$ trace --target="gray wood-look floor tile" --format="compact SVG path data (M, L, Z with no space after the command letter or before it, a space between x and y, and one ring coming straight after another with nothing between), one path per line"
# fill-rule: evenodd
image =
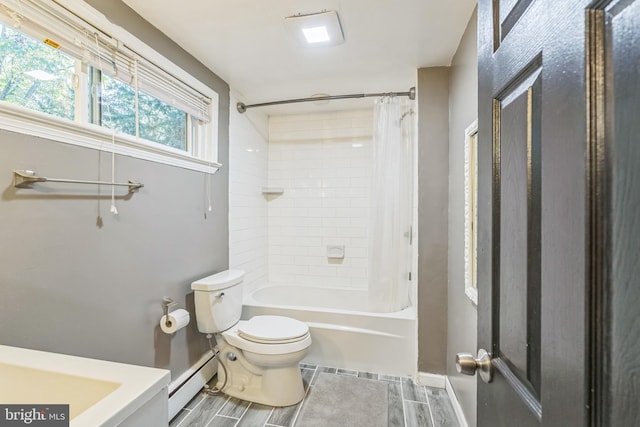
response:
M180 427L205 427L209 422L226 402L228 397L224 395L218 395L216 396L205 396L205 398L201 400L199 404L192 409L190 414L185 418Z
M379 380L385 381L396 382L400 382L400 377L387 375L381 374L379 374Z
M263 427L267 421L271 414L274 408L273 407L260 404L252 403L250 407L246 411L237 425L239 427Z
M407 400L427 403L427 399L423 387L417 385L409 378L404 377L401 381L402 385L402 389L403 399Z
M218 414L223 416L235 418L240 418L245 412L251 403L234 397L231 397L227 402L220 410Z
M337 371L337 369L328 367L319 366L315 371L315 374L312 380L311 385L315 384L316 379L318 378L319 374L324 372L327 373L335 374Z
M388 427L404 427L404 416L403 401L402 396L401 387L399 382L390 382L388 390L389 401L388 405Z
M228 417L220 416L215 416L206 427L234 427L238 424L238 419Z
M302 406L302 402L298 403L298 404L286 407L281 407L275 408L273 412L271 417L268 422L272 424L284 427L290 427L294 426L297 416Z
M292 427L296 415L302 403L302 402L295 405L284 407L280 407L274 408L273 412L268 420L268 424L273 425L284 427Z
M459 427L453 407L445 390L436 388L418 386L409 378L343 369L301 364L301 373L306 393L315 382L321 372L343 375L356 376L360 378L385 382L389 388L388 427ZM201 393L192 399L171 422L170 427L293 427L304 401L288 407L273 408L269 406L252 403L235 398L230 398L223 394L212 396Z
M190 413L190 411L185 409L181 409L176 415L169 423L169 427L177 427L179 423L187 417Z
M375 380L378 380L378 374L367 372L358 372L357 376L360 378Z
M449 397L446 391L443 389L429 387L425 387L427 396L429 403L435 426L436 427L459 427L459 424Z
M306 369L301 369L301 374L303 382L304 390L306 391L311 383L316 372L316 370Z
M200 392L189 401L185 407L187 409L192 409L199 404L202 399L206 397L204 392Z
M428 404L424 403L409 401L405 400L404 404L406 415L406 427L434 427L431 418L429 410Z

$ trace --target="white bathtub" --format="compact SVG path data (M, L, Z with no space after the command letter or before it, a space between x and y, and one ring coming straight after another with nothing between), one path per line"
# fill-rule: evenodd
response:
M270 285L258 289L244 296L243 320L258 315L282 315L306 322L309 326L313 342L303 363L393 375L414 375L417 367L416 342L416 313L413 306L395 313L372 313L366 311L367 293L362 290L325 288L283 285Z
M167 389L171 373L165 370L118 363L0 345L0 404L40 405L69 404L70 427L122 426L126 427L149 425L166 426L168 422Z

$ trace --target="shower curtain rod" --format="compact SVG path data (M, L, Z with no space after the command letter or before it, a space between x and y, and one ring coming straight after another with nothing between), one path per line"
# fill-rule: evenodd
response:
M411 87L408 92L399 92L377 93L361 94L339 95L332 96L330 95L314 97L293 99L253 104L247 105L241 102L237 102L237 109L239 113L244 113L249 108L285 104L317 101L343 99L390 96L408 96L410 100L414 100L416 91L415 87Z

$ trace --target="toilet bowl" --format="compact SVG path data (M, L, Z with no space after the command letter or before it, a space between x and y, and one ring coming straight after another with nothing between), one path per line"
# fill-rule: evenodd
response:
M194 294L197 324L200 332L214 334L219 351L218 356L218 379L216 388L228 395L241 399L271 406L287 406L295 404L302 400L304 392L301 374L298 364L304 358L311 343L308 326L304 323L291 318L279 316L257 316L247 320L240 320L242 305L242 280L245 272L237 270L228 270L191 283Z

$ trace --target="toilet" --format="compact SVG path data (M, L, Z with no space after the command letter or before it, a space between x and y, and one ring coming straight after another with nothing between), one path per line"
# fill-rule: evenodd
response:
M304 323L291 318L280 316L256 316L248 320L241 320L244 271L238 270L227 270L193 282L191 288L194 292L196 318L198 330L206 334L214 334L219 349L218 360L218 379L216 388L228 395L244 400L271 406L287 406L296 404L304 398L304 388L298 364L306 355L311 342L308 326Z

